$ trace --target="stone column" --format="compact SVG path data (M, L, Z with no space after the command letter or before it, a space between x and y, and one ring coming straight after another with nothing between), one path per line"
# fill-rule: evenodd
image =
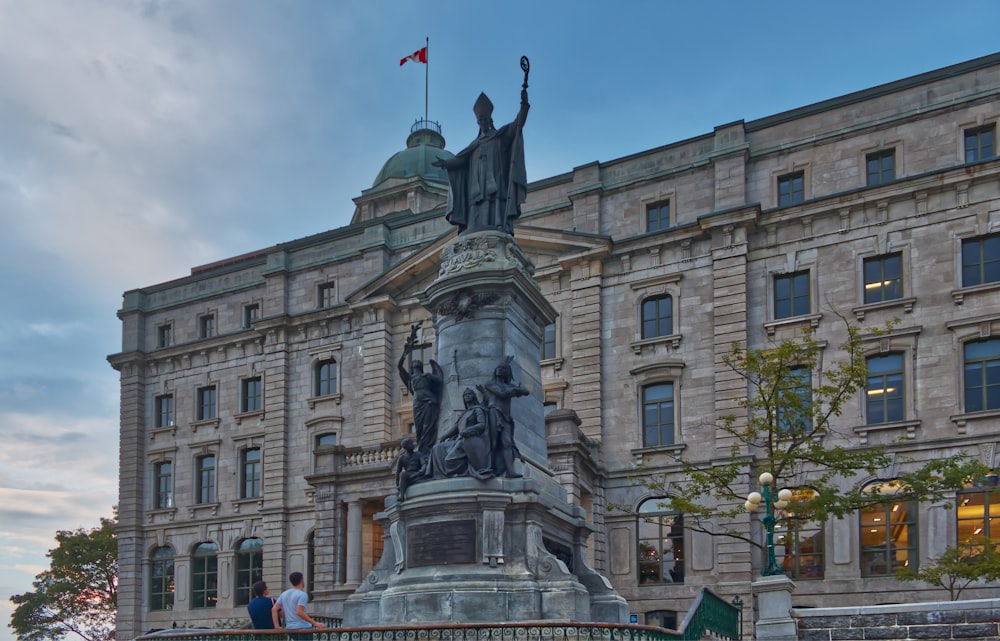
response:
M362 506L360 500L348 501L347 520L347 568L346 585L357 585L361 583L362 561Z
M755 624L755 638L759 641L795 641L797 637L796 625L790 614L791 608L791 595L795 588L794 582L789 578L783 575L762 577L751 583L752 590L757 599L758 613L759 617Z

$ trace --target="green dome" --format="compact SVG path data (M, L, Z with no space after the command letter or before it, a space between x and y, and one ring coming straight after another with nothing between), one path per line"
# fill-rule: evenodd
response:
M413 126L407 140L407 148L393 155L383 166L373 183L373 188L392 178L408 179L414 177L419 177L431 182L448 183L447 172L442 168L433 166L432 163L439 158L451 159L455 156L443 148L446 142L440 132L440 126L435 122L418 120Z

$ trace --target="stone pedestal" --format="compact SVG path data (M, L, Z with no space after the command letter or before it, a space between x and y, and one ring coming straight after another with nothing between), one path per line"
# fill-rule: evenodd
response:
M463 408L462 390L489 384L498 365L511 358L514 381L531 393L511 400L510 414L515 426L513 435L523 463L514 466L521 479L507 475L481 480L468 476L425 480L409 485L403 503L387 497L384 511L375 516L385 530L384 556L353 595L344 603L344 626L434 623L553 621L627 623L628 605L603 577L586 565L586 541L592 531L582 508L571 503L549 469L542 401L540 357L543 328L557 317L532 276L534 268L508 234L490 231L462 235L442 251L439 277L421 295L421 303L434 314L437 358L445 377L438 434L451 427Z
M797 637L796 625L791 616L791 595L795 588L794 582L789 578L783 575L762 577L752 582L751 589L756 598L759 617L755 624L755 638L761 641L795 641Z

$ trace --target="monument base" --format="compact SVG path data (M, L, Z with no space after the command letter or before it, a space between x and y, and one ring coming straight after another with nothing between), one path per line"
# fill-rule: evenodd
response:
M791 595L795 588L794 582L789 578L783 575L762 577L752 582L751 587L757 598L759 617L755 624L755 637L761 641L797 641L797 631L795 622L791 615Z
M629 620L627 604L600 575L586 565L584 544L590 531L581 508L567 504L558 484L543 472L527 464L524 478L495 478L484 481L463 477L423 482L410 488L403 504L389 496L385 510L375 516L385 530L384 556L357 592L345 602L343 619L346 627L393 624L471 622L520 622L530 620L625 623Z

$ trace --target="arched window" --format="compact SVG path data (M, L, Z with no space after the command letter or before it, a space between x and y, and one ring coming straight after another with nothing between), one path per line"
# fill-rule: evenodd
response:
M642 304L641 313L641 338L646 339L673 335L673 314L672 296L664 295L645 299Z
M683 515L675 511L669 511L662 507L663 498L652 498L642 502L638 509L637 541L638 545L638 576L640 585L648 585L684 582L684 550Z
M262 564L263 556L262 551L263 541L259 538L248 538L242 540L236 548L236 605L247 605L251 598L251 587L256 582L262 580Z
M862 491L870 497L871 502L859 511L860 540L861 544L861 577L876 576L894 576L899 568L908 567L917 570L917 507L914 501L892 500L903 489L893 481L876 481L865 486Z
M151 554L150 609L155 611L172 610L174 605L174 591L175 587L174 570L174 550L167 545L155 548Z
M794 488L793 498L784 518L779 519L775 525L775 539L776 551L786 576L797 579L824 578L824 557L825 546L823 525L795 513L795 503L803 503L816 497L816 492L809 488Z
M337 393L337 362L333 359L326 359L318 362L315 367L314 394L316 397L323 396L333 395Z
M192 608L216 608L218 597L218 563L217 559L218 547L215 543L204 542L197 545L193 551L191 568Z

